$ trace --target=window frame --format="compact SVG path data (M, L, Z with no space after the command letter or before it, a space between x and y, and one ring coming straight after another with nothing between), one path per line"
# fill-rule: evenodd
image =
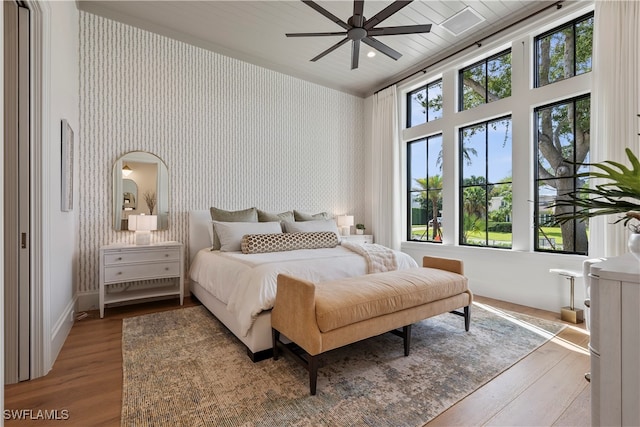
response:
M412 239L412 228L413 224L412 217L413 213L412 209L412 194L424 191L427 193L432 189L428 188L419 191L412 190L411 149L411 145L423 141L426 143L426 156L425 160L426 170L426 179L428 184L429 177L434 175L429 173L429 141L433 138L439 137L442 141L443 133L437 133L423 137L422 137L406 142L406 155L407 159L406 178L406 186L407 208L406 216L407 224L406 237L408 242L431 243L437 243L441 244L442 240L439 241L430 239L424 240ZM443 189L442 186L439 190L441 193L442 205L444 200L443 193ZM429 218L427 218L426 231L428 237L428 224ZM444 178L441 173L440 175L443 180Z
M585 21L593 18L595 26L595 15L594 10L578 17L568 21L549 30L539 34L533 38L533 56L532 61L534 65L533 73L534 81L534 88L539 88L551 85L558 82L567 80L586 73L576 74L577 65L576 32L576 27L578 23ZM574 36L573 56L573 66L572 75L563 79L554 81L542 86L540 85L539 56L539 40L568 28L571 28ZM591 60L593 61L593 43L592 46L592 51ZM592 63L592 69L588 72L592 72L593 68L593 62Z
M589 17L594 11L594 4L571 4L547 17L528 21L522 26L499 34L494 40L455 55L448 61L438 62L407 81L398 85L399 106L398 129L402 145L401 154L403 164L400 179L403 183L402 191L406 191L406 143L438 133L443 134L443 167L442 220L452 226L443 237L443 243L446 247L459 248L459 225L460 220L459 191L458 129L474 123L489 121L496 117L512 115L512 199L504 201L511 206L511 215L505 218L505 212L501 212L501 218L512 223L512 251L534 254L533 188L534 166L538 160L533 156L532 145L535 137L533 109L542 104L579 95L592 95L592 82L585 71L576 78L569 78L550 89L534 88L534 75L537 59L533 54L535 37L556 28L564 26L577 19L579 35L588 39L592 28L582 28L587 24L595 26L595 21L579 21L583 17ZM460 111L460 70L465 67L485 62L508 51L511 47L511 94L516 96L506 97L488 105L477 104L477 108ZM406 97L409 92L441 78L442 82L443 111L441 119L406 128ZM412 200L402 199L404 224L403 236L411 233L411 225L406 223ZM587 50L576 52L580 61L577 65L580 70L586 70L593 58ZM428 241L403 241L410 247L428 251ZM494 72L487 75L490 81L500 75ZM466 250L479 250L477 246L466 246ZM481 251L493 248L481 247ZM490 206L498 206L496 202Z
M538 145L539 141L538 136L540 133L539 127L538 112L543 109L551 108L572 103L575 108L578 101L587 100L591 101L591 93L587 93L535 107L533 111L534 129L534 136L533 140L534 146L534 171L533 182L534 204L533 227L534 238L533 245L533 252L578 255L588 255L588 249L584 252L564 250L564 245L562 250L540 249L539 244L540 239L539 230L541 225L539 221L540 213L540 201L539 182L546 179L539 179ZM578 118L574 113L572 126L573 132L573 140L572 147L573 157L570 161L576 164L575 134L576 125ZM573 184L573 189L577 189L578 176L575 172L571 177ZM577 221L573 221L574 243L575 248ZM591 108L590 110L590 129L591 127ZM591 144L589 147L589 153L591 153Z
M502 246L489 245L489 232L488 228L489 216L489 199L490 188L499 184L506 184L503 182L489 182L489 135L488 128L491 123L509 119L511 134L513 131L513 121L512 114L508 114L502 116L484 120L460 127L458 130L458 166L459 170L458 183L458 206L459 210L458 221L458 245L468 247L477 247L512 250L513 246L513 233L510 247ZM464 141L463 134L464 130L473 127L479 126L484 124L486 133L484 142L485 154L484 164L485 166L484 175L485 183L481 185L480 184L468 185L464 185L464 164L463 147ZM464 215L463 211L464 201L464 189L471 187L483 187L485 192L485 221L486 223L484 232L486 245L481 245L464 243ZM509 184L510 184L513 192L513 175ZM511 139L512 148L513 146L513 140ZM511 223L513 224L513 213Z
M464 109L464 80L463 76L465 71L476 67L479 65L484 65L484 84L485 88L484 101L483 105L489 104L488 99L488 94L489 90L488 86L488 73L487 71L489 62L507 54L512 55L512 48L509 47L495 54L486 57L474 63L459 69L457 74L458 80L458 106L457 111L460 112L471 110L479 106ZM509 64L512 70L512 63ZM504 97L499 99L505 99Z
M440 119L442 116L432 119L429 118L429 110L428 106L429 98L429 88L437 84L440 84L442 89L443 80L441 76L439 79L436 79L414 89L406 93L406 121L405 125L407 129L418 126ZM427 103L427 107L425 109L425 122L420 124L412 125L411 121L412 117L412 95L424 89L426 95L425 98Z

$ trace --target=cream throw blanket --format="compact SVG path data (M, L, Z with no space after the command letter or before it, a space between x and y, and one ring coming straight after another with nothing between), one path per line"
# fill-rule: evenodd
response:
M358 244L342 240L341 245L346 248L362 256L366 259L368 268L368 273L374 273L398 270L397 261L395 253L390 249L384 246L377 244L372 244L368 243Z

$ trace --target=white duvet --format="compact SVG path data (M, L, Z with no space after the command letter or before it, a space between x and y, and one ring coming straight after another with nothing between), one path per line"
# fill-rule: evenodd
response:
M314 282L320 282L367 274L367 263L364 257L340 246L334 248L310 249L258 254L244 254L240 252L222 252L203 249L196 255L190 269L190 278L198 283L221 301L227 304L227 309L238 318L242 335L246 336L251 327L256 316L262 311L271 309L274 305L277 283L277 275L281 273L287 274ZM416 267L417 263L407 254L396 251L398 269Z

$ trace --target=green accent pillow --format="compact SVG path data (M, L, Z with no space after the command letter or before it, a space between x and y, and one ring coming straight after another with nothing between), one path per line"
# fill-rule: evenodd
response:
M293 211L288 211L280 213L271 213L258 209L257 212L259 222L271 222L276 221L291 222L295 221L295 219Z
M315 214L311 214L305 213L295 210L293 211L294 215L295 221L303 221L324 220L329 219L329 214L326 212L322 212Z
M258 218L257 209L254 207L244 210L232 211L223 210L215 207L211 207L210 210L211 217L213 221L228 222L258 222ZM212 223L212 250L219 250L221 245L219 238Z

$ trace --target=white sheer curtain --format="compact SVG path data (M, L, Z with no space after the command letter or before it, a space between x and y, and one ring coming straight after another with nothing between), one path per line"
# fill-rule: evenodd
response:
M595 2L594 55L593 65L591 140L591 162L599 162L609 160L629 165L624 148L630 148L636 155L640 155L640 141L638 136L640 105L640 1L622 1L602 0ZM616 216L592 218L590 225L590 242L589 255L597 257L610 257L625 254L628 235L628 231L621 224L611 225Z
M401 240L401 214L400 197L401 193L400 182L400 152L397 121L397 91L395 85L375 94L373 99L372 120L372 203L373 207L372 214L373 228L375 232L375 242L394 249L399 249Z

